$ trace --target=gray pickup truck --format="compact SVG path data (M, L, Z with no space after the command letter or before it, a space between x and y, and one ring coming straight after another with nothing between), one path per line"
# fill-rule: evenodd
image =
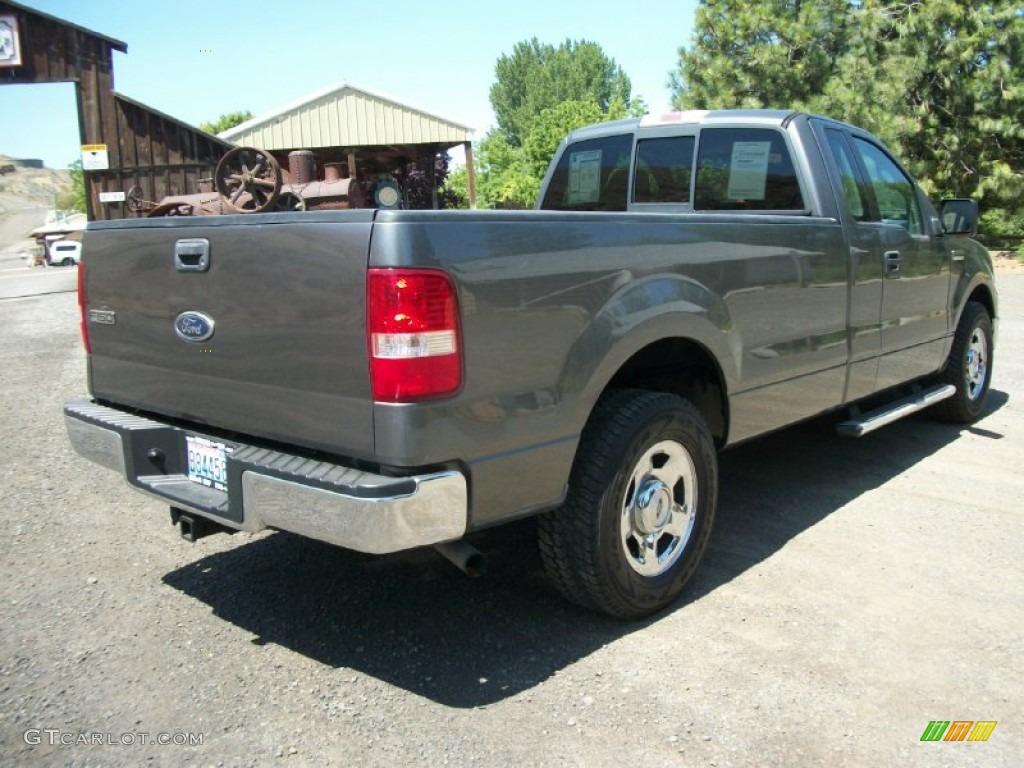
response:
M953 422L971 422L984 411L991 376L998 304L990 257L973 239L978 209L971 200L946 201L940 214L882 144L861 129L820 117L779 111L681 112L598 125L571 133L551 163L535 212L325 211L96 222L85 233L79 293L91 397L64 406L69 436L78 453L123 475L132 486L167 502L186 539L220 531L280 529L372 554L433 545L471 570L480 564L465 535L525 516L537 515L540 552L553 584L572 601L625 619L654 612L678 598L706 550L717 506L717 451L818 414L847 410L839 433L857 436L924 407Z

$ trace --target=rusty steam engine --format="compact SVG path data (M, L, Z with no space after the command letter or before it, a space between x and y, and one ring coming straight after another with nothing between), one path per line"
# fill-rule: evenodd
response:
M367 206L367 195L356 179L343 176L343 163L325 163L323 180L318 180L314 152L307 150L290 151L287 183L277 160L267 151L251 147L236 147L225 154L218 164L213 178L200 180L200 192L165 197L158 202L144 201L139 187L133 187L128 191L126 200L129 211L151 217L168 216L215 215L277 211L342 210ZM370 194L369 205L380 208L398 208L401 198L398 185L392 181L378 181Z

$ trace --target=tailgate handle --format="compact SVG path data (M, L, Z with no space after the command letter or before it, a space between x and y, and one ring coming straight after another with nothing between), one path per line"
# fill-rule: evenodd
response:
M175 244L174 256L176 269L181 272L204 272L208 270L210 265L210 251L209 242L206 238L179 239Z

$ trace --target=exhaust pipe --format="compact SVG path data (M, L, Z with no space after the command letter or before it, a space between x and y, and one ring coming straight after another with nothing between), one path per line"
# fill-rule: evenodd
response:
M467 575L473 578L478 578L486 574L488 564L486 555L464 540L435 544L434 549Z

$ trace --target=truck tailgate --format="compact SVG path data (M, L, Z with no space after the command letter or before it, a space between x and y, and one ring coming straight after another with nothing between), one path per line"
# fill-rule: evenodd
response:
M97 399L252 436L361 457L373 456L373 438L365 324L365 279L373 214L372 210L279 215L171 218L92 223L84 238L86 318L91 347L90 388ZM208 243L208 266L204 269L191 252L201 250ZM212 336L202 341L208 322L212 321Z

